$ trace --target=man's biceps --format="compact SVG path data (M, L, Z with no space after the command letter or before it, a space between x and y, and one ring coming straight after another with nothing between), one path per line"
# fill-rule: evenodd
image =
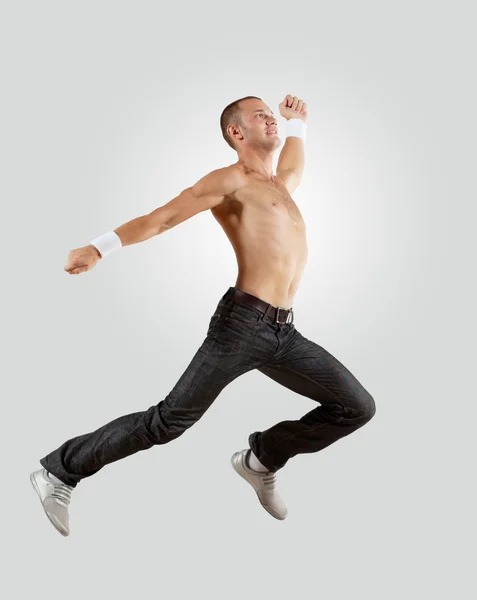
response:
M191 192L194 198L194 202L198 206L200 211L213 208L221 203L225 197L225 186L223 181L219 181L216 179L213 183L209 181L206 185L203 180L199 181L191 188Z
M213 203L213 199L207 196L197 196L192 190L192 188L187 188L178 196L162 207L162 218L167 228L171 228L189 219L199 213L209 209Z
M225 197L223 193L213 193L201 196L201 204L204 208L202 210L212 209L222 203Z

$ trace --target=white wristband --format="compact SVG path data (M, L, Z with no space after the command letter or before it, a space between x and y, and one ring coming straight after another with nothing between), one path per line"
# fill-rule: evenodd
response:
M95 239L90 242L91 245L95 246L100 253L102 258L105 258L109 254L114 251L121 248L122 244L120 238L114 231L110 231Z
M298 137L304 140L305 142L306 132L307 123L301 119L296 118L292 118L287 121L287 128L286 137Z

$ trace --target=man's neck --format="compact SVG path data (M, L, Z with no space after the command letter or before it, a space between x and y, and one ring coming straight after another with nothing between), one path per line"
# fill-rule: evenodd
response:
M273 175L273 154L268 151L260 153L262 152L256 151L249 151L245 153L240 153L238 163L243 166L248 170L256 172L266 177L271 178Z

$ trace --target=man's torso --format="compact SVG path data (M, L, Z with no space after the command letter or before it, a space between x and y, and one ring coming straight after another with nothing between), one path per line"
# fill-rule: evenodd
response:
M232 195L227 197L223 203L211 210L214 216L223 229L234 249L238 265L238 275L235 286L276 306L291 308L306 264L308 251L306 237L306 227L300 212L281 179L275 176L271 181L255 172L248 171L238 166L243 176L243 185Z

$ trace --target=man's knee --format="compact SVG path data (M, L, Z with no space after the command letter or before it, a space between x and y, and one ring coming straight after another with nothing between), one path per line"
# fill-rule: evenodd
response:
M172 408L166 401L161 401L159 404L152 406L144 413L146 428L153 444L165 444L177 438L189 428L193 425L194 421L191 417L179 409Z
M376 412L376 404L374 398L365 389L360 397L360 407L361 415L363 422L363 424L366 423L372 419Z

